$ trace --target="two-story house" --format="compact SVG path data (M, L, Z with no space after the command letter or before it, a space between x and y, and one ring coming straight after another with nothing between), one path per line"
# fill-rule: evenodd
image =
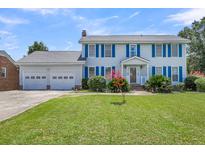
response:
M82 51L46 52L35 52L19 60L18 63L20 67L20 86L23 89L70 89L77 86L77 87L81 86L81 82L82 78L88 78L100 75L109 78L112 71L116 72L117 71L121 73L128 81L131 84L143 85L150 76L160 74L170 78L173 84L183 82L186 76L186 50L189 40L173 35L87 35L85 30L83 30L81 39L79 41L82 45Z

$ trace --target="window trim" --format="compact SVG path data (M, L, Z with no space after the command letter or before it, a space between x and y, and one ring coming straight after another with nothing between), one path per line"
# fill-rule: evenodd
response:
M92 58L96 57L96 44L88 44L88 57ZM94 56L90 56L90 46L93 45L94 47Z
M88 67L88 78L91 78L90 75L90 68L94 68L94 76L92 76L92 77L96 76L96 71L95 67Z
M1 74L2 79L3 78L7 78L7 68L5 67L1 67L1 71L4 70L5 71L5 75L3 76L2 77L2 72L0 72Z
M159 44L155 44L155 57L163 57L163 44L157 43ZM160 45L161 47L161 56L157 56L157 45Z
M176 44L171 44L171 57L179 57L179 45L175 43ZM173 56L172 52L173 54L173 45L176 45L177 47L177 56Z
M172 82L179 82L179 68L176 66L172 66L171 69L171 78ZM173 68L177 68L177 81L173 81Z
M112 58L112 44L107 44L109 43L105 44L104 45L104 57L106 58ZM110 45L110 56L108 57L106 55L106 45Z
M130 54L129 52L130 56L131 57L137 56L137 44L131 44L130 45L129 49L130 47ZM132 56L131 52L132 54L131 47L133 45L135 46L135 52L134 56Z
M110 67L110 75L112 79L112 67L110 66L107 67L105 67L105 78L107 78L107 76L108 76L106 71L108 67L109 69Z

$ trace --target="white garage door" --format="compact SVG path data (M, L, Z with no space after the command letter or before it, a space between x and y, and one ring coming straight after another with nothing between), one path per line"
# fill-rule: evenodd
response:
M51 89L62 90L66 90L74 88L75 84L75 76L72 74L68 72L51 72L50 77L50 81Z
M25 72L24 74L24 78L23 89L47 89L47 79L46 72Z

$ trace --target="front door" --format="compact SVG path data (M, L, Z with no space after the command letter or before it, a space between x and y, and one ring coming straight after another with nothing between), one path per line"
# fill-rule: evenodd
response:
M136 67L130 67L130 83L136 83L137 80L136 75Z

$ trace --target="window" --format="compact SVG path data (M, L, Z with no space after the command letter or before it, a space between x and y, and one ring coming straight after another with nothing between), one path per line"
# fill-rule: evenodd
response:
M31 76L31 79L35 79L35 76Z
M2 67L0 71L0 74L2 78L6 78L6 67Z
M162 57L162 45L161 44L157 44L156 47L156 57Z
M25 76L25 79L29 79L29 76Z
M95 45L89 45L89 57L95 57L96 55L95 49Z
M58 76L58 79L62 79L62 76Z
M106 75L105 73L107 79L111 78L111 67L106 67L106 73L105 71Z
M112 56L111 45L112 44L105 44L105 57L111 57Z
M74 77L72 76L70 76L69 79L74 79Z
M36 76L36 79L40 79L40 76Z
M172 79L173 83L174 81L178 81L178 68L176 67L172 67Z
M64 76L64 79L68 79L68 76Z
M178 57L178 48L177 44L172 44L172 57Z
M131 57L136 56L136 45L131 45Z
M57 77L55 76L53 76L52 79L57 79Z
M42 79L46 79L46 76L42 76Z
M156 75L162 75L162 67L156 67Z
M93 67L89 67L89 78L93 77L94 75L95 77L95 68Z

